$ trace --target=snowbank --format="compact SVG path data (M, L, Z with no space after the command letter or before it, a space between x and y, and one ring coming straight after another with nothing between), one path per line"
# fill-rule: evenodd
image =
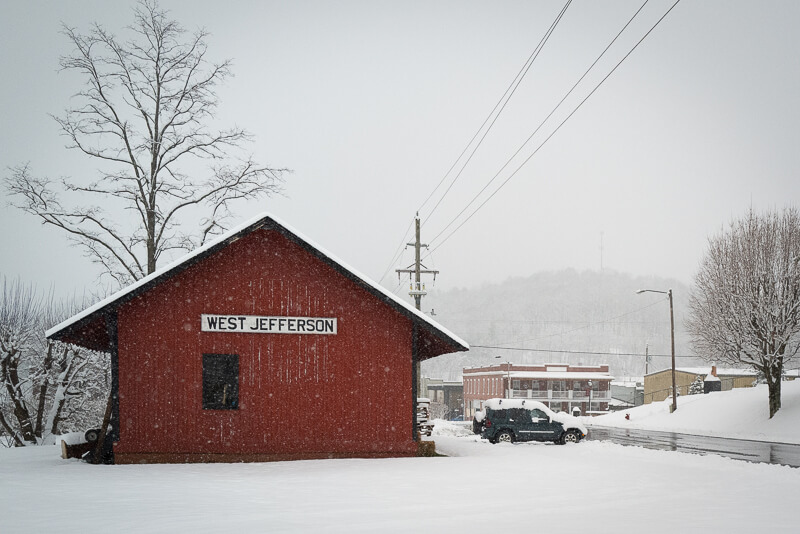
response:
M800 443L800 380L782 383L782 408L771 421L769 417L767 387L763 385L701 395L680 396L677 400L678 409L675 413L669 414L670 400L645 405L593 418L583 418L591 430L591 425L650 430L655 430L783 443ZM630 414L630 420L625 419L626 414Z
M252 464L212 464L95 466L76 460L60 460L58 448L50 446L0 450L0 515L3 533L36 532L81 533L97 528L120 533L303 532L350 533L461 533L493 531L512 525L541 532L611 532L641 529L656 533L695 532L796 532L796 488L800 487L800 470L782 466L748 463L715 456L702 456L593 442L562 446L536 443L490 445L476 436L462 437L437 436L437 450L451 457L430 458L322 460ZM500 509L503 523L497 527Z
M432 437L443 436L452 436L456 437L461 436L469 436L473 434L471 427L471 421L466 424L437 419L432 422L433 426Z

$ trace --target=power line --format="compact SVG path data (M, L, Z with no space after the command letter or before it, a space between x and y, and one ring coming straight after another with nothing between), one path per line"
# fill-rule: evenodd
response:
M528 162L532 157L536 155L539 151L604 83L633 52L666 17L681 0L677 0L667 11L633 47L611 70L560 124L555 129L512 173L508 178L499 185L489 197L485 200L463 221L438 244L428 252L430 253L437 249L443 244L467 222L513 178ZM430 241L433 243L443 232ZM452 225L456 221L452 221L448 226Z
M550 112L539 124L536 128L486 184L452 220L431 240L433 244L447 229L455 223L458 219L484 192L500 175L539 131L544 125L561 106L564 102L574 91L610 48L638 15L650 0L645 1L599 55Z
M430 217L458 179L507 105L517 88L524 78L560 20L573 0L568 0L554 21L507 88L465 147L436 186L416 211L419 213L445 181L490 120L491 122L478 143L473 149L469 157L464 163L456 176L428 215ZM406 229L398 247L379 281L382 282L391 270L394 264L402 253L410 230L413 224L413 220Z
M450 319L448 323L485 323L535 325L565 325L583 324L582 329L599 323L592 323L588 321L566 320L516 320L494 319ZM647 325L651 326L659 324L653 321L616 321L614 325ZM553 334L556 335L561 335L568 332Z
M402 256L402 252L405 250L406 240L409 231L415 223L413 219L409 224L404 233L403 237L390 262L379 281L380 284L384 280L386 276L392 269L392 267L398 259Z
M391 292L396 295L398 294L398 292L403 285L403 280L399 281L397 287Z
M638 356L645 357L644 353L619 353L592 351L568 350L541 349L517 347L507 347L497 346L479 345L470 343L470 347L475 348L481 348L499 350L539 352L543 353L545 352L563 354L599 355L618 356ZM671 358L671 354L650 354L649 357L664 357ZM676 355L676 358L699 358L698 356L690 355Z
M452 188L470 162L490 131L532 66L573 0L568 0L541 40L528 59L520 72L501 98L498 105L505 99L500 109L496 114L465 162L450 184L437 202L428 214L428 218L430 218ZM470 145L497 108L497 105L487 118L470 142ZM443 179L434 190L438 189L444 179ZM467 148L459 157L460 160ZM433 194L432 193L425 202L423 206ZM509 88L511 91L509 95Z

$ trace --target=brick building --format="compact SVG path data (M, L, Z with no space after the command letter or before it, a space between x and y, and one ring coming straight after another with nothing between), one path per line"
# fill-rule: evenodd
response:
M607 412L610 395L610 384L614 377L610 375L608 365L592 366L574 366L566 364L522 365L504 363L498 365L464 368L463 374L465 418L471 418L476 410L481 409L485 401L491 398L525 398L542 402L556 412L565 411L572 413L574 408L579 408L581 414Z

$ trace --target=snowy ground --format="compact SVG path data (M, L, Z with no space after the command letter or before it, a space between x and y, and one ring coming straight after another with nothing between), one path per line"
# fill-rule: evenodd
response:
M668 413L671 401L658 402L603 416L583 419L587 424L627 428L670 431L692 434L727 437L784 443L800 444L800 380L782 383L782 408L771 421L769 417L767 386L762 384L754 388L744 388L702 395L682 396L677 398L678 410L672 414ZM625 419L625 413L630 414L630 420Z
M144 466L92 466L77 460L61 460L56 446L0 450L0 529L3 533L112 531L117 532L477 532L519 529L541 532L731 532L797 532L796 492L800 487L800 469L736 461L715 456L701 456L591 442L562 446L532 443L491 445L471 435L459 436L459 427L442 425L434 437L439 451L450 457L401 459L304 461L255 464L158 465Z

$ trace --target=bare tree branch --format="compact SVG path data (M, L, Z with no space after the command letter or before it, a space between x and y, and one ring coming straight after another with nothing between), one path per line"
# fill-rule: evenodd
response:
M246 130L237 128L215 130L210 126L219 103L217 89L231 74L231 61L208 62L205 30L189 34L153 1L144 0L136 7L128 38L122 40L96 23L85 35L65 25L62 32L74 49L60 60L61 69L81 74L86 83L74 96L75 105L55 119L67 141L67 147L78 151L97 163L99 180L65 179L59 185L45 178L34 178L28 165L14 167L4 181L13 205L66 232L105 273L122 286L155 271L158 259L165 251L194 247L222 229L232 203L241 200L252 200L279 194L287 169L264 166L241 154L242 144L250 140ZM212 162L205 177L184 171L189 166L193 169L204 160ZM95 198L94 205L68 204L69 195ZM126 209L137 214L134 220L124 217ZM202 206L205 214L195 208Z
M690 298L690 318L687 325L697 352L707 359L734 365L748 365L763 374L769 387L770 418L780 409L780 385L784 365L797 357L800 345L800 214L794 207L761 215L750 212L744 218L733 222L729 229L709 239L709 248L695 280L695 289Z

